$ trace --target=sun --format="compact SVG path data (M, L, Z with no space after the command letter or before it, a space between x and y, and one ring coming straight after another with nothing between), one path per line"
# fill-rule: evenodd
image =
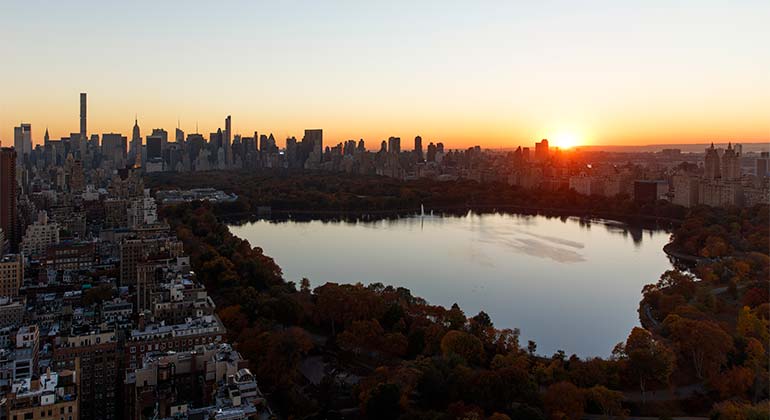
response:
M553 146L558 147L561 149L569 149L579 145L580 143L578 136L573 133L563 132L556 135L553 139Z

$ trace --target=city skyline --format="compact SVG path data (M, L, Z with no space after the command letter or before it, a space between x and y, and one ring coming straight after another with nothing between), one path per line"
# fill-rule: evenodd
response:
M770 6L756 1L737 6L711 2L689 3L675 7L658 2L635 8L602 1L580 6L557 2L546 5L482 5L472 11L460 6L431 3L410 6L408 15L401 13L403 7L338 3L291 5L236 2L224 6L211 4L141 3L117 14L110 6L91 2L40 6L14 1L7 5L9 19L0 31L7 41L0 48L5 57L26 57L0 70L5 86L0 112L0 138L5 146L12 142L13 128L23 122L32 124L35 144L40 143L47 126L52 139L78 132L77 93L89 92L89 133L129 133L136 114L145 133L156 127L172 130L180 120L183 131L207 133L221 127L224 116L233 115L233 133L272 132L280 142L288 136L299 136L306 127L322 127L330 143L365 138L370 148L391 135L410 140L416 135L458 149L480 144L485 148L516 147L544 138L573 137L583 145L630 145L721 142L767 142L770 138L770 121L763 111L769 108L770 85L763 76L770 72L770 60L756 40L766 38ZM74 62L51 73L51 63Z

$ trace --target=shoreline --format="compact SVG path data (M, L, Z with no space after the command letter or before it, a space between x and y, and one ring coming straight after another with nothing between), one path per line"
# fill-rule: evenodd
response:
M683 221L673 218L643 214L628 215L619 213L587 211L547 207L511 205L456 205L454 206L438 206L427 209L434 215L462 216L470 212L481 214L493 214L498 213L505 214L538 215L549 217L573 217L597 220L604 220L622 223L637 228L670 230ZM420 208L403 208L399 209L365 211L353 210L316 210L294 209L272 209L262 214L256 211L240 212L233 212L215 211L227 224L239 225L263 219L270 220L319 220L326 221L333 220L350 221L363 219L368 221L372 221L418 215L422 212Z

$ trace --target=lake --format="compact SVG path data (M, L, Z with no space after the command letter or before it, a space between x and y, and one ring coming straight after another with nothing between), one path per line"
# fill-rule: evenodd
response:
M258 221L229 227L232 233L260 247L280 265L287 280L297 282L304 277L310 278L313 287L329 282L370 284L376 282L404 287L431 303L448 307L457 302L469 318L482 310L488 313L497 328L520 328L523 346L530 339L537 342L537 354L550 355L560 349L581 356L608 356L616 343L625 340L632 327L639 324L637 310L643 285L655 282L664 271L673 267L661 248L670 240L667 231L636 228L614 221L533 215L468 213L464 216L415 216L373 221Z

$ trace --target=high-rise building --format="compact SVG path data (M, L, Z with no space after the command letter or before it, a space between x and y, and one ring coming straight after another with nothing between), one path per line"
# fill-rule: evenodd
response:
M111 330L104 331L100 330L79 331L74 329L64 333L61 338L61 342L54 347L53 354L53 367L58 370L80 370L79 391L78 396L80 400L79 415L71 418L88 419L114 419L118 417L117 412L121 409L117 391L121 367L115 332Z
M713 180L721 178L720 158L717 149L715 149L713 142L710 147L706 149L704 166L705 172L705 178L709 180Z
M128 155L129 159L129 164L141 166L142 156L142 140L140 131L140 127L138 125L138 120L135 116L135 123L132 130L132 135L131 140L129 146L129 151Z
M156 137L160 138L161 142L161 154L162 156L162 152L166 150L168 142L168 132L164 129L158 128L156 128L152 130L151 136ZM148 136L148 140L149 138L150 136Z
M85 139L87 136L87 93L80 93L80 132L81 138Z
M418 161L419 162L423 161L423 153L422 140L421 136L416 136L414 140L414 150L416 157Z
M19 238L17 236L17 205L16 203L17 197L16 164L17 154L14 148L0 148L0 228L4 233L5 238L11 250L16 250Z
M17 152L17 162L21 163L24 159L24 156L30 156L32 149L31 128L31 124L23 123L18 127L14 127L14 147Z
M740 161L740 154L738 150L739 144L734 149L731 143L730 143L721 158L721 175L723 180L739 180L741 176Z
M227 164L231 164L233 159L232 158L232 136L231 117L232 116L228 115L225 120L225 130L223 142L224 142L225 162Z
M388 142L388 152L392 154L400 154L401 149L400 144L400 137L389 137Z
M535 147L535 160L542 162L548 160L549 156L549 144L547 139L544 139L540 142L536 142Z
M107 133L102 135L102 154L105 160L112 161L115 169L122 168L126 165L127 147L127 138L117 133Z
M41 256L45 255L46 251L49 246L59 242L59 223L49 221L46 211L40 211L36 222L28 226L20 247L24 255L35 256Z
M0 296L5 297L13 297L18 296L24 275L24 263L20 254L6 254L0 258Z
M146 140L146 144L147 160L160 159L162 155L163 146L162 137L155 135L149 135Z
M768 175L770 157L770 153L766 152L761 152L760 157L756 159L755 164L755 168L756 176L762 178L766 178Z
M301 142L299 150L301 164L312 155L314 160L318 162L322 161L323 143L323 133L322 129L306 129L304 132L304 136Z
M85 93L80 93L80 137L77 141L77 145L76 149L80 156L85 156L88 145L87 143L88 139L87 107L86 103L87 101Z
M428 162L434 162L437 151L436 145L432 142L431 141L427 147L427 152L426 157Z

